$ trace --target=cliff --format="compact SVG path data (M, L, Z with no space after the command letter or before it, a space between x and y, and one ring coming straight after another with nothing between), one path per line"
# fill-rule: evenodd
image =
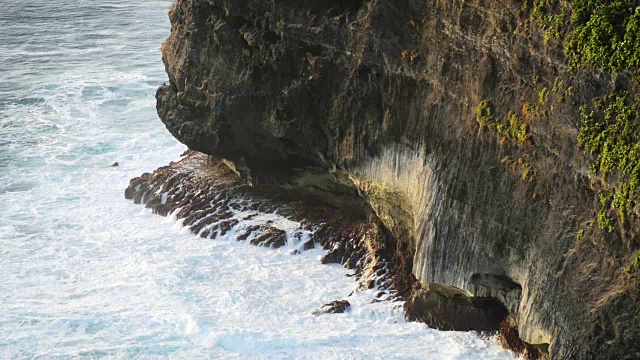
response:
M640 294L638 286L638 213L635 208L634 164L638 114L632 99L638 92L630 61L608 66L579 40L600 9L576 15L577 6L585 2L544 1L332 0L177 0L170 14L173 32L163 47L163 59L171 82L157 90L158 112L171 134L191 148L229 162L248 184L314 191L320 183L340 182L356 189L390 234L419 284L410 298L417 299L422 290L447 285L473 299L495 299L505 306L519 337L557 359L640 359ZM420 320L420 300L407 307ZM619 12L631 27L635 14ZM615 138L612 146L601 135ZM615 128L624 119L628 127ZM631 10L639 4L627 2Z

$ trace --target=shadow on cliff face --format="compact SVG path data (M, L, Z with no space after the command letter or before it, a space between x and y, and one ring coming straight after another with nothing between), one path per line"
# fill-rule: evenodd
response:
M442 330L473 331L496 331L500 328L500 324L505 320L509 313L507 309L498 301L492 298L482 298L470 296L463 291L448 285L431 283L427 285L420 285L418 282L413 290L410 298L405 305L407 316L410 320L425 322L430 326Z

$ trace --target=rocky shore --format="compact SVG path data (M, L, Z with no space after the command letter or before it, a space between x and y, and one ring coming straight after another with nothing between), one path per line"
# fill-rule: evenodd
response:
M139 204L144 204L155 213L164 216L173 216L192 232L202 238L213 239L233 233L233 239L237 241L248 241L251 245L277 248L289 243L297 244L292 255L316 247L321 247L328 251L320 261L324 264L341 264L354 271L354 276L359 288L368 289L375 287L380 289L379 298L397 300L405 298L415 281L406 262L395 249L396 244L373 213L365 208L357 198L357 194L344 194L342 199L333 198L329 203L317 195L323 192L318 189L318 194L300 193L293 189L284 189L266 186L250 186L224 161L213 160L207 155L195 152L187 152L181 160L131 180L130 185L125 192L125 197ZM238 228L239 221L250 219L260 214L275 214L300 223L300 232L291 237L286 232L271 224ZM337 201L345 201L342 207L334 206Z
M404 301L407 317L444 330L474 330L495 333L506 319L508 312L502 304L490 298L470 297L460 290L433 284L429 287L422 287L412 273L412 261L371 209L354 193L336 191L335 187L307 189L249 185L228 162L213 159L206 154L190 151L179 161L132 179L124 196L138 204L144 204L155 213L164 216L173 216L193 233L203 238L214 239L228 236L237 241L247 241L252 245L276 249L288 243L296 245L292 255L320 246L328 252L321 259L322 264L340 264L353 271L358 290L376 288L379 301ZM261 214L275 214L300 223L300 232L289 234L271 223L240 228L240 221L252 219ZM337 300L315 310L315 314L344 312L351 306L347 300ZM535 359L541 354L530 352Z

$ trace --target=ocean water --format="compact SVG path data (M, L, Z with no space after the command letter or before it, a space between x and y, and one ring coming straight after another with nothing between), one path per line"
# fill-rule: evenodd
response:
M159 217L123 198L123 192L130 178L175 160L186 149L169 135L155 114L154 90L166 80L159 49L169 30L167 15L171 0L1 0L0 9L0 359L111 358L115 359L198 358L439 359L513 359L513 355L490 340L483 340L473 333L435 331L419 323L405 323L399 303L384 302L372 303L373 291L351 293L356 286L344 268L319 264L320 249L294 256L290 255L291 246L276 250L257 248L225 238L208 240L193 236L174 219ZM316 316L310 312L324 303L345 298L353 304L350 313ZM273 218L285 229L295 230L299 224L265 213L263 219Z

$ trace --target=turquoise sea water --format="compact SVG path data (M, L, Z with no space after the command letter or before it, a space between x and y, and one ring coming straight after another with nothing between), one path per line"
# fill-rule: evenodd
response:
M207 240L193 236L173 220L153 215L147 210L124 199L123 192L130 178L175 160L186 149L169 135L155 114L154 90L166 80L159 49L169 30L167 15L171 0L59 0L2 0L0 18L0 359L114 358L252 358L509 359L513 356L490 341L481 340L475 333L447 333L428 329L423 324L405 323L398 303L371 303L372 292L350 294L356 286L341 267L318 264L319 249L293 257L289 249L267 250L225 239ZM318 317L311 315L312 309L332 300L348 298L353 306L351 313ZM296 228L297 224L275 217L284 227Z

